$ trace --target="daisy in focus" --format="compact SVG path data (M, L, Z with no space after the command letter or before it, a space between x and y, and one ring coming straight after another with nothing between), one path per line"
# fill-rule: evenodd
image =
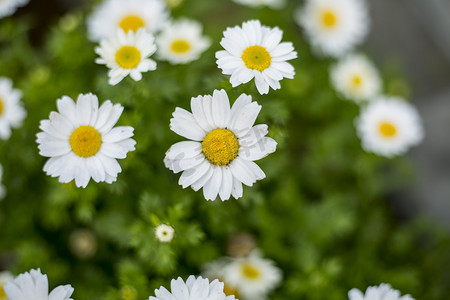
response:
M14 14L16 10L20 7L25 6L27 3L28 5L29 0L1 0L0 3L0 18Z
M379 286L371 286L367 288L367 289L364 295L360 290L355 288L349 291L348 294L349 300L415 300L409 295L400 296L400 292L394 289L388 284L382 284Z
M282 278L282 274L280 269L276 267L273 261L263 258L258 250L254 250L248 257L235 258L223 268L223 280L236 288L241 298L245 300L252 299L263 299L267 298L268 294L280 284Z
M155 235L158 240L163 243L167 243L171 242L174 237L175 233L175 231L173 227L169 225L165 224L161 224L157 226L155 230Z
M207 279L200 277L196 278L192 275L184 282L180 276L178 279L172 279L171 284L171 291L169 291L163 287L155 290L156 297L150 296L148 300L166 300L170 299L183 300L232 300L236 298L233 296L226 296L223 290L224 286L222 282L215 280L211 282Z
M149 58L157 49L154 43L154 37L143 29L139 29L136 33L130 30L127 34L122 30L117 30L116 35L104 40L100 43L100 47L95 48L95 52L101 57L96 59L96 63L101 64L105 64L110 70L107 75L110 77L109 84L115 85L129 75L133 80L138 81L142 79L142 72L155 70L157 65L155 61Z
M242 27L236 26L232 28L227 28L220 43L225 50L216 52L217 64L224 75L231 75L230 82L233 87L246 83L254 78L257 90L261 94L267 94L270 87L275 90L282 88L279 81L285 78L293 78L295 74L294 67L286 61L296 58L297 54L291 42L281 42L283 33L278 27L272 28L262 26L259 20L252 20L243 23Z
M170 122L171 130L192 141L185 141L174 144L167 152L164 160L165 166L175 173L183 172L178 183L184 188L190 186L196 191L203 187L203 193L206 200L215 200L219 194L221 201L227 200L232 196L236 199L242 197L243 192L242 183L251 187L256 181L265 178L265 174L254 161L262 158L275 151L277 143L271 138L265 137L268 132L268 125L262 124L253 126L261 108L256 102L252 102L251 96L243 94L239 96L230 109L230 103L225 90L215 90L213 95L199 96L191 99L191 105L192 113L177 107Z
M0 300L6 300L8 299L4 289L4 286L10 281L14 280L14 276L8 271L3 271L1 272L0 273Z
M71 285L63 285L57 287L48 294L48 280L47 275L43 275L39 269L33 269L28 272L26 272L17 276L13 281L10 281L3 287L9 300L37 300L35 299L44 300L72 300L71 296L74 290Z
M423 130L420 117L415 107L402 99L393 97L381 96L373 100L364 108L355 122L358 134L361 140L362 146L365 151L374 153L381 156L390 157L404 153L411 147L419 144L423 138Z
M232 0L235 2L249 7L258 8L265 6L267 6L273 9L281 9L285 4L285 0Z
M365 100L369 100L374 97L379 95L381 91L381 80L378 72L374 65L363 55L355 54L347 56L331 68L330 74L333 87L344 97L357 103Z
M22 97L22 91L13 88L13 84L11 80L5 77L0 77L0 138L4 140L8 139L11 135L11 128L17 128L21 126L23 120L26 116L26 112L21 103L20 100Z
M317 54L334 57L340 57L351 51L352 49L363 41L367 34L369 29L369 19L365 0L307 0L304 6L297 11L295 18L297 22L303 29L313 48Z
M108 99L99 107L97 95L89 94L79 94L76 104L70 97L65 96L57 100L58 112L51 112L48 120L42 120L39 127L42 131L37 134L37 140L40 155L50 157L45 164L43 170L52 177L59 177L59 182L67 183L75 179L76 186L85 188L92 177L95 182L102 182L111 183L116 181L118 173L122 171L120 166L116 159L124 159L128 152L135 150L135 142L132 138L134 129L129 126L122 126L114 127L124 108L119 104L113 105Z
M158 51L158 58L168 61L173 64L184 64L194 60L197 60L204 51L208 49L211 43L209 38L202 36L202 25L198 22L186 19L181 19L164 28L162 32L158 36L156 40Z
M89 16L87 21L89 37L92 41L99 41L108 38L116 33L117 29L121 29L125 32L132 31L136 32L140 29L144 29L151 33L155 33L165 26L169 16L164 0L105 0L98 5L93 13Z

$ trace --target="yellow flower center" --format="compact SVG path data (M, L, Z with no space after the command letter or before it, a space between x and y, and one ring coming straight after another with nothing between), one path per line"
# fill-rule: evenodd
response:
M381 123L379 127L379 131L383 137L387 138L391 138L395 136L397 132L397 131L396 127L392 124L388 122L383 122L385 123Z
M141 54L139 50L135 47L131 46L124 46L116 52L115 59L117 63L121 68L126 69L132 69L138 66L140 62L141 58Z
M135 32L140 28L144 27L145 25L144 21L139 17L134 15L130 15L122 19L119 25L125 32L129 32L127 31L131 30Z
M245 64L247 68L262 71L268 68L271 64L271 57L269 53L266 49L266 48L261 46L255 45L256 46L251 46L245 49L241 57Z
M230 296L234 295L236 300L240 298L237 289L231 286L224 282L224 292L226 296Z
M190 50L191 46L187 41L183 40L175 40L171 45L171 50L176 53L180 53L178 54L184 53Z
M243 276L249 279L255 279L259 277L260 275L260 273L255 267L248 263L243 263L241 267L241 269Z
M3 285L0 285L0 300L8 299L7 298L7 296L5 292L4 287Z
M362 83L362 79L361 76L357 75L353 76L352 80L352 84L355 88L359 87Z
M338 20L336 15L333 11L327 10L326 10L321 14L323 26L324 25L326 28L330 29L336 26Z
M237 157L239 148L239 144L237 139L233 132L227 129L215 129L206 136L202 142L202 150L206 158L213 164L220 166L226 165L230 163L231 161Z
M101 146L102 142L101 135L97 130L90 126L80 126L72 132L69 141L72 151L77 155L81 157L89 157L95 155L99 150Z
M4 107L4 103L2 98L0 96L0 115L4 114L3 113Z

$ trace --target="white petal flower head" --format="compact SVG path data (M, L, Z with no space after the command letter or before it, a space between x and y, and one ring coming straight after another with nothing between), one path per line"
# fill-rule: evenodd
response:
M251 96L243 94L236 100L231 108L227 93L223 90L215 90L213 95L199 96L191 99L191 105L192 113L177 107L170 122L171 130L192 141L185 141L174 144L167 152L164 161L166 166L175 173L183 171L178 183L184 188L190 186L196 191L203 187L203 193L206 200L215 200L219 194L222 201L228 200L232 196L236 199L242 197L243 192L242 183L251 187L256 181L265 178L265 174L254 161L262 158L275 151L277 143L271 138L265 137L268 132L268 125L262 124L253 126L261 107L256 102L252 102Z
M161 0L105 0L98 5L93 13L89 17L87 21L89 37L92 41L99 41L114 35L118 28L126 32L131 30L136 32L140 29L144 29L154 34L165 26L169 15L167 11L165 1Z
M4 286L10 281L14 280L14 276L8 271L3 271L1 272L0 273L0 300L6 300L8 299L4 289Z
M254 250L248 257L238 258L233 259L229 264L225 266L223 271L224 275L224 281L237 288L239 295L246 299L257 299L266 298L267 295L280 284L282 277L281 269L277 268L272 260L262 258L261 254L258 250Z
M296 58L297 54L291 42L280 42L282 38L283 33L278 27L272 28L262 26L259 20L252 20L243 23L242 27L236 26L232 28L227 28L220 43L225 50L216 52L217 64L224 75L231 75L230 82L233 87L246 83L254 78L257 89L260 94L267 94L270 87L275 90L282 88L279 81L285 78L293 78L295 74L294 67L286 61Z
M3 0L1 1L0 2L0 18L14 14L16 10L20 7L24 6L30 1L28 0Z
M381 80L378 72L374 65L364 56L359 54L352 54L339 61L336 65L333 66L330 73L332 85L345 98L358 103L365 100L369 100L379 95L381 91Z
M405 153L409 148L418 144L423 140L423 129L420 117L415 107L402 99L394 97L381 96L369 102L367 106L363 108L359 116L355 121L357 131L365 151L374 153L381 156L390 157Z
M167 243L171 242L175 234L175 231L173 227L169 225L165 224L161 224L157 226L155 230L155 235L158 240L163 243Z
M226 296L224 292L224 287L223 283L216 280L209 282L209 280L201 277L196 278L192 275L184 282L180 276L177 280L172 279L171 284L171 290L170 292L164 287L155 290L156 297L150 296L148 300L194 300L235 300L234 296Z
M157 37L158 57L163 60L166 60L173 64L184 64L198 59L203 52L208 49L211 43L209 38L202 36L202 25L194 20L183 19L174 22L170 25L165 27L161 33Z
M318 55L336 57L340 57L351 51L352 49L363 41L367 34L369 29L369 19L365 0L307 0L304 6L298 10L295 17L297 22L304 30L313 48Z
M379 286L372 286L368 287L364 295L360 290L355 288L349 291L348 294L349 300L415 300L409 295L400 296L400 292L394 289L388 284L382 284Z
M9 300L37 300L35 299L44 300L73 300L71 296L74 290L71 285L62 285L57 287L48 294L48 280L47 275L43 275L39 269L33 269L28 272L18 275L14 280L7 283L4 288Z
M153 35L147 32L143 29L139 29L136 33L130 30L127 34L122 30L118 29L115 35L101 42L99 47L95 49L96 53L101 57L96 59L96 63L101 64L105 64L110 70L108 74L110 78L109 83L114 86L128 75L134 80L138 81L142 79L142 73L156 69L156 62L149 58L157 49L155 44Z
M120 166L116 159L124 159L129 151L134 151L136 142L132 139L134 129L129 126L122 126L114 127L124 108L119 104L113 105L108 99L99 107L97 95L89 94L79 94L76 104L70 97L65 96L57 100L58 112L51 112L48 120L42 120L39 127L42 131L37 134L37 140L40 155L51 158L44 164L44 172L53 177L59 177L60 183L67 183L75 179L76 187L86 187L91 178L96 182L102 182L111 183L116 181L118 173L122 171Z
M0 77L0 139L6 140L10 138L11 132L11 128L17 128L21 126L23 121L26 116L26 112L21 103L20 100L22 97L22 91L13 88L13 84L11 80L5 77Z
M281 9L285 4L285 0L233 0L234 2L251 7L256 8L261 8L259 7L267 6L273 9Z

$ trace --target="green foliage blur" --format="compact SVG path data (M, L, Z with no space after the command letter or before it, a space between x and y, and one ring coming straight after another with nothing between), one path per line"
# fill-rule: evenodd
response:
M8 269L17 274L39 267L49 278L51 288L61 284L71 284L75 289L73 299L145 299L162 285L168 287L171 279L200 273L203 264L228 254L227 245L229 238L241 232L252 233L265 257L274 260L283 271L283 283L269 297L274 300L291 299L348 299L347 292L354 287L361 289L384 282L417 299L446 299L450 280L450 237L423 218L399 221L389 202L392 195L414 183L414 170L407 158L384 159L362 151L353 123L359 109L353 102L340 100L329 85L328 68L334 61L314 58L291 14L300 3L291 0L283 10L253 9L225 1L186 0L171 11L174 18L183 16L203 22L205 34L213 40L212 47L197 60L187 65L173 65L159 60L157 70L143 74L143 80L136 82L128 78L115 86L109 86L106 67L95 64L94 44L87 39L85 20L94 3L63 16L45 32L42 45L31 44L29 32L33 25L33 15L11 16L0 20L0 75L12 78L15 87L23 91L23 102L28 114L22 128L14 130L10 140L1 141L0 155L7 195L0 203L0 269ZM251 188L244 187L244 198L237 200L206 202L201 192L181 188L177 182L179 176L165 168L163 161L166 150L173 144L184 139L169 129L169 120L176 106L189 109L191 97L208 94L223 87L233 101L242 93L250 94L263 108L256 122L269 124L269 133L278 143L277 151L258 162L268 177ZM135 127L136 150L120 161L123 171L113 185L91 182L86 189L76 188L74 184L62 184L42 172L46 158L39 156L35 138L40 120L47 119L50 111L56 111L56 100L66 94L75 99L79 93L95 93L102 102L109 99L126 107L118 124ZM283 40L293 42L300 56L291 62L296 70L295 79L281 81L282 88L263 96L258 94L253 82L234 88L216 66L214 54L221 49L219 42L226 27L238 25L249 19L260 19L263 25L280 27L284 32ZM401 77L392 72L385 74L385 91L408 94L409 90ZM161 223L173 225L176 233L172 243L164 244L155 239L154 230ZM87 241L87 249L76 245L80 231Z

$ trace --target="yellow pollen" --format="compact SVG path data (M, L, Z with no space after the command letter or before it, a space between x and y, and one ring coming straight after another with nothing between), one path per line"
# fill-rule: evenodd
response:
M4 103L2 98L0 96L0 115L4 114L3 113L4 107Z
M130 30L137 32L137 30L145 26L145 24L143 20L139 17L134 15L130 15L122 19L119 25L125 32L128 32Z
M97 130L90 126L80 126L72 132L69 141L72 151L77 155L81 157L89 157L95 155L99 150L101 146L102 142L101 135Z
M238 156L239 144L237 139L233 132L227 129L220 129L220 128L212 131L206 136L202 142L202 150L206 158L213 164L220 166L227 165Z
M269 53L266 49L266 48L261 46L255 45L256 46L251 46L245 49L241 57L245 64L247 68L262 71L268 68L271 64L271 57Z
M189 43L187 41L183 40L175 40L171 45L171 49L172 51L180 54L189 51L191 47Z
M241 267L241 270L244 276L245 277L251 279L255 279L259 277L260 275L259 271L254 267L250 264L246 263L243 263Z
M352 83L354 87L358 87L362 84L362 80L361 76L357 75L355 75L354 77L353 75L352 82Z
M379 131L383 137L387 138L391 138L395 136L397 132L397 131L396 127L392 124L387 122L383 122L385 123L381 123L379 127Z
M336 26L337 22L337 18L334 12L330 11L331 10L327 10L322 13L322 21L324 26L328 28L332 28Z
M139 50L135 47L131 46L124 46L116 52L115 59L117 63L121 68L126 69L132 69L138 66L140 62L141 58L141 54Z

